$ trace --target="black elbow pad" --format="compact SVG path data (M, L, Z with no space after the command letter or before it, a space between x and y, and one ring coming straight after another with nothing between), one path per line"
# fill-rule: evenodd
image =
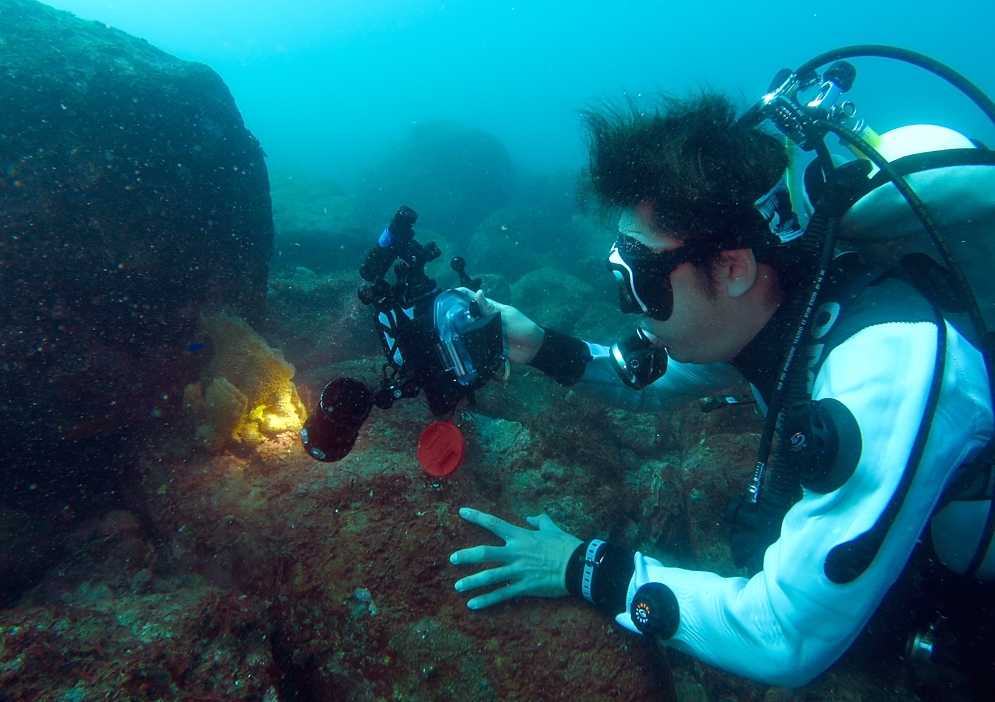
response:
M861 455L862 443L859 425L847 407L837 400L829 398L810 402L801 408L789 412L784 416L783 449L790 465L798 477L803 487L815 493L824 494L834 491L843 485L853 473Z

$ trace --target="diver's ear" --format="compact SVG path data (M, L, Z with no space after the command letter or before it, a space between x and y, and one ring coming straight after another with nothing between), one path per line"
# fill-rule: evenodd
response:
M758 274L758 264L751 249L740 249L722 252L716 268L716 282L720 287L724 287L730 297L738 298L749 292L756 283Z

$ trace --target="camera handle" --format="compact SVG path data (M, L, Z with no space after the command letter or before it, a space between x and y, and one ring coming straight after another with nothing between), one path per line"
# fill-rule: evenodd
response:
M466 261L463 257L457 257L451 259L450 266L459 276L460 285L469 289L474 292L479 291L482 285L482 278L479 277L471 279L465 271Z

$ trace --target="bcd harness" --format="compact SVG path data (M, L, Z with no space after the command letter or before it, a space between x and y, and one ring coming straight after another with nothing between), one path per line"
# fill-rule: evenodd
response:
M838 489L850 477L860 457L860 430L846 406L832 399L812 401L812 384L831 351L863 329L891 322L931 322L937 329L936 361L923 415L903 474L893 496L871 529L832 550L824 563L825 576L839 584L851 582L869 568L903 504L923 455L938 401L944 370L947 320L982 352L991 347L991 337L981 338L966 314L970 303L961 295L950 271L922 252L903 255L899 269L863 264L854 252L837 256L828 269L797 350L796 359L786 375L781 410L775 421L779 447L763 481L763 491L755 503L745 500L731 507L733 557L737 566L760 571L765 549L777 540L784 515L801 496L801 487L822 494ZM939 502L938 510L954 499L990 499L995 477L995 439L986 446L977 459L961 467ZM894 165L902 176L933 169L970 165L995 166L995 152L985 149L967 149L918 154L897 160ZM849 187L836 190L844 211L865 194L892 181L881 172L876 178L843 180ZM995 499L992 503L988 519L967 574L977 573L995 535Z
M871 565L904 501L922 457L938 401L946 353L946 318L983 354L994 408L993 336L977 299L983 298L988 314L995 306L995 291L982 286L982 295L973 288L931 212L907 178L945 168L983 166L982 186L976 189L983 216L966 220L969 226L993 223L995 206L988 184L995 156L975 141L976 148L941 148L888 161L869 141L882 140L855 117L855 107L841 96L851 89L856 73L843 59L858 56L880 56L919 66L957 87L995 123L995 104L965 77L924 55L892 47L869 45L846 47L817 56L793 72L786 69L776 76L765 96L738 121L749 128L768 120L799 148L817 155L805 174L805 189L816 208L802 234L780 231L770 219L772 233L799 252L799 261L819 261L807 275L811 283L783 305L787 318L797 320L795 335L786 353L770 398L756 468L745 500L731 510L733 556L738 565L760 570L764 550L777 539L785 513L801 496L801 486L817 492L835 491L849 478L859 458L859 430L850 412L837 401L812 401L811 384L831 350L863 328L893 321L931 321L937 328L937 357L924 411L904 472L892 497L872 528L857 537L834 548L825 560L824 572L832 582L851 583ZM855 269L847 259L833 260L841 219L892 186L927 234L944 265L922 252L904 256L898 270ZM995 446L993 438L971 465L962 468L952 485L990 485ZM968 570L974 574L981 566L995 530L995 498L990 503L984 532ZM824 140L830 132L861 157L837 168ZM807 103L800 94L816 87L819 95ZM775 433L781 441L768 468ZM832 61L837 61L820 77L815 69ZM952 213L963 203L950 201ZM940 221L946 226L955 216Z

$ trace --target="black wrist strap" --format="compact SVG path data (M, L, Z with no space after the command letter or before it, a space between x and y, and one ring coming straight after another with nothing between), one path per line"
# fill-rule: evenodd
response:
M543 327L545 334L543 342L536 355L529 364L552 378L562 385L568 386L576 383L583 375L587 365L593 358L588 345L582 340Z
M625 610L628 586L634 572L633 552L614 543L594 540L579 545L572 554L566 573L566 586L570 593L588 600L604 613L613 617Z

